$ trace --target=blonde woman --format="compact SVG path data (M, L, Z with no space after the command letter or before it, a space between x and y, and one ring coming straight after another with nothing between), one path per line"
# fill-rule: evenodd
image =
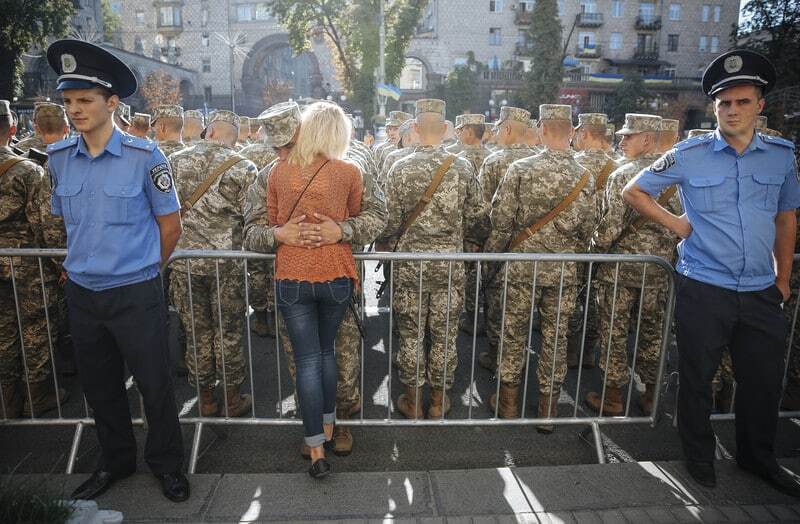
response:
M283 317L294 352L297 391L302 415L306 443L311 449L312 465L308 473L315 478L325 477L331 470L325 458L324 444L332 438L335 413L337 370L334 342L339 325L346 312L357 277L356 266L349 244L339 243L310 249L283 244L278 245L276 263L277 306ZM294 146L285 160L278 160L269 177L267 202L270 225L279 226L298 216L314 217L316 213L340 222L359 213L363 186L360 172L356 166L343 159L351 134L351 123L339 106L321 101L305 108Z

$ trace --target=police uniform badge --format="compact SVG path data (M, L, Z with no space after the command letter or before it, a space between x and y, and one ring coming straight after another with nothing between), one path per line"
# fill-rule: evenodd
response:
M741 56L737 55L732 55L727 57L724 61L724 68L727 73L737 73L742 69L743 63Z
M675 154L672 150L663 155L655 161L652 165L650 169L653 173L662 173L673 166L676 162Z
M74 56L68 53L63 53L60 57L62 72L65 73L73 73L77 68L77 62Z
M159 163L150 170L150 176L153 186L158 190L165 193L169 192L172 188L172 180L169 167L166 163Z

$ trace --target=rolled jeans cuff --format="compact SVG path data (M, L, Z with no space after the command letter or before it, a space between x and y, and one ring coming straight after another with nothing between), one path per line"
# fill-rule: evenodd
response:
M306 445L310 448L315 448L323 445L326 441L324 433L321 433L316 435L304 437L304 441Z
M337 413L333 412L331 413L323 413L323 424L334 424L336 418L336 414Z

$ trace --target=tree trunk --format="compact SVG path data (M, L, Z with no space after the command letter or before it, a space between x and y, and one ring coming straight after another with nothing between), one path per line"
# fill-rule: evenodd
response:
M18 55L12 50L4 48L0 48L0 99L6 99L11 101L15 95L14 88L14 82L17 64L18 64Z

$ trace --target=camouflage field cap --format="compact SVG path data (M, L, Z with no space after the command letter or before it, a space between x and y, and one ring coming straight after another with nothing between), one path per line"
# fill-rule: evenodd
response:
M438 99L421 99L416 101L415 108L416 116L427 113L432 113L440 115L444 118L446 107L445 101Z
M136 112L133 117L131 121L132 124L140 126L148 126L149 128L150 123L151 115L146 113L142 113Z
M34 121L40 116L44 117L65 118L66 116L64 108L60 105L50 102L36 102L34 108L33 117Z
M201 111L197 110L185 110L184 113L184 120L189 119L195 119L200 121L201 125L204 125L205 121L204 115Z
M466 125L486 125L484 114L464 114L456 117L456 128Z
M556 104L543 104L539 106L539 121L554 120L560 120L572 123L572 105Z
M387 120L385 124L387 126L393 126L397 127L407 120L408 120L414 117L410 114L402 111L391 111Z
M660 128L662 132L671 132L678 133L680 128L680 121L675 119L663 119L662 117L661 124L661 128Z
M620 130L615 133L618 135L628 135L646 132L657 132L661 130L661 117L656 115L628 113L625 117L625 121L624 125Z
M118 106L115 111L116 116L126 125L130 125L131 115L131 108L129 105L122 102L119 102Z
M301 114L299 105L294 102L283 102L272 106L260 114L256 119L264 129L265 137L265 145L272 147L281 147L287 144L291 141L299 126L301 121Z
M762 131L768 128L768 119L767 117L762 115L758 115L756 119L755 128L760 131Z
M688 131L688 138L691 138L707 134L708 133L713 131L709 129L693 129Z
M171 118L184 119L184 112L182 107L178 105L160 105L154 109L152 116L150 120L150 125L153 126L159 118Z
M239 118L239 124L240 128L245 128L245 127L249 129L251 124L251 118L246 116L237 115Z
M529 119L529 127L533 129L537 128L538 124L538 120L536 119L533 118Z
M413 125L416 123L416 119L409 119L399 125L398 132L402 137L413 129Z
M502 106L499 113L498 124L507 121L513 121L521 123L527 125L528 127L531 116L530 112L521 108L510 106Z
M0 99L0 116L9 116L12 114L10 108L10 103L9 101L4 99Z
M608 122L608 115L601 113L583 113L578 115L578 127L585 125L607 126Z

